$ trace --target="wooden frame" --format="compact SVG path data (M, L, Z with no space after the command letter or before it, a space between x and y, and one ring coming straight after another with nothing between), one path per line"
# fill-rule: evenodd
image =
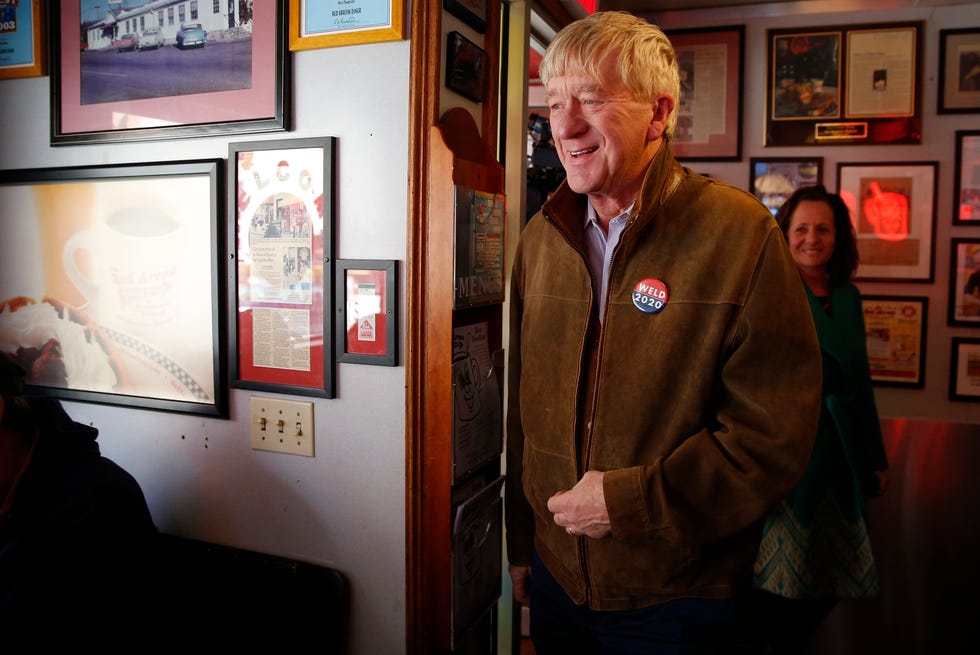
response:
M671 149L677 160L720 161L737 161L741 159L741 115L743 103L744 37L745 29L743 25L725 27L678 30L666 32L677 54L681 75L681 95L675 108L677 123L671 143Z
M865 296L862 300L870 371L873 384L881 386L897 386L922 388L924 384L924 375L928 302L928 297L894 296Z
M953 337L951 344L951 353L949 395L950 401L980 401L980 338Z
M42 76L47 73L47 51L45 33L46 20L45 9L47 3L40 0L23 0L18 4L7 4L0 7L0 54L0 79L20 78Z
M151 5L130 12L120 21L81 19L79 3L51 3L51 144L60 145L283 131L290 128L290 73L285 32L284 0L275 0L252 5L250 41L214 39L212 34L202 47L184 50L174 46L181 14L175 17ZM127 52L118 52L120 45L112 40L122 34L157 25L162 16L165 45L145 52L134 46ZM197 15L202 22L212 5L201 1ZM238 19L235 14L213 18L216 24ZM79 49L79 32L82 24L87 41ZM203 76L198 71L204 66L220 74Z
M21 354L36 359L27 381L40 393L73 400L211 416L227 416L226 369L222 310L225 272L220 236L222 159L180 162L26 170L0 172L0 205L5 206L0 305L0 341L27 349Z
M765 146L871 144L916 144L921 142L922 35L923 23L917 22L768 30L768 65Z
M951 241L950 258L948 318L947 322L951 326L965 326L980 327L980 238L955 238Z
M335 330L338 337L336 341L336 358L338 362L388 366L397 366L397 346L398 326L396 304L398 296L397 285L397 261L337 259L336 263L335 280L336 287Z
M482 34L486 31L487 21L487 0L443 0L443 8L447 11L461 20L470 27Z
M980 113L980 68L980 27L960 29L944 29L939 32L940 46L938 86L937 113L943 114L956 113Z
M289 50L294 51L404 40L405 36L405 15L404 0L362 0L355 5L345 4L333 0L314 2L307 0L289 0Z
M980 130L962 130L955 133L956 149L954 191L953 203L954 211L953 225L980 225Z
M837 191L849 207L856 234L860 262L856 277L860 280L933 282L934 264L933 258L936 227L936 184L938 173L938 162L892 162L888 163L839 163L837 169Z
M801 158L783 157L773 158L750 158L750 181L749 190L766 205L774 216L782 204L798 189L805 186L819 185L823 183L823 157L799 157Z
M476 102L482 102L486 96L488 65L488 53L457 31L452 31L447 35L445 83L447 88L463 96Z
M333 323L329 314L333 307L333 216L335 139L330 136L300 139L229 143L228 226L228 259L234 263L234 274L229 276L229 315L232 319L232 387L328 398L334 398Z

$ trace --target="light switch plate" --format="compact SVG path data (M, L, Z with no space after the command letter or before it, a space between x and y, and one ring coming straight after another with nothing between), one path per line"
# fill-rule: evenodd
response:
M294 401L252 396L250 400L251 444L252 449L263 450L313 457L314 449L313 403L308 401Z

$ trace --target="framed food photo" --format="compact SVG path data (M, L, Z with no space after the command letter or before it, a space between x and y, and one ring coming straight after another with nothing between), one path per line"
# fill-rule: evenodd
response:
M397 295L396 261L338 259L336 263L336 326L337 340L336 357L338 362L388 366L397 366L397 334L398 328L396 308Z
M405 0L289 0L289 47L292 51L385 42L403 40L405 36Z
M326 398L334 398L333 333L333 216L335 139L329 136L298 139L229 143L228 172L228 259L234 263L234 274L229 277L232 387Z
M285 0L243 3L218 2L162 3L107 3L103 0L49 3L51 53L51 144L56 146L80 144L283 131L290 128L290 72L285 31Z
M25 170L0 172L0 202L4 235L0 242L0 347L28 371L27 381L34 392L72 400L208 416L227 416L226 357L221 315L225 269L219 217L222 201L219 186L223 171L222 159L179 162Z
M862 300L867 344L868 358L872 381L875 385L888 386L903 386L920 388L924 386L925 347L928 310L928 297L878 296L865 296Z
M931 282L934 278L934 244L936 228L936 183L938 172L938 162L895 162L891 163L839 163L837 169L838 192L850 210L855 230L860 263L856 275L857 280L882 281Z
M980 327L980 238L954 238L951 242L950 260L948 324L952 326L967 326Z
M775 216L782 204L797 190L803 187L823 184L823 157L801 158L780 158L750 158L750 192L762 201L770 211Z
M741 114L743 102L744 25L667 31L667 35L676 51L680 70L681 82L681 95L676 109L677 122L670 148L678 160L719 161L737 161L741 159Z
M0 79L7 79L42 76L47 72L45 7L47 3L40 0L23 0L19 2L0 2Z
M954 225L969 225L980 226L980 131L976 130L967 131L963 130L955 132L956 146L954 201Z
M953 337L951 344L951 355L949 397L950 401L965 401L980 402L980 338Z
M980 26L971 28L945 29L939 31L940 47L937 112L941 114L958 113L980 113Z

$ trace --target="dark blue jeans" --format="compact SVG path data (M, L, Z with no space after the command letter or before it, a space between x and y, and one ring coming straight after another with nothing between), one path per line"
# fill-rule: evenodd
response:
M536 555L532 563L531 581L530 629L536 655L718 655L736 652L734 623L735 603L734 599L680 599L635 610L613 611L595 611L584 605L574 604Z

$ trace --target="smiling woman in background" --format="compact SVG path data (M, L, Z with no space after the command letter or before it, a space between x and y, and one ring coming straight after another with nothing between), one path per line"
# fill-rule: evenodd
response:
M849 212L842 199L819 185L799 189L780 207L777 218L804 283L823 354L823 401L817 438L804 478L768 519L755 567L754 586L758 589L757 608L763 612L765 635L772 653L800 653L813 632L841 598L869 598L879 593L879 583L865 518L865 498L882 494L887 486L887 461L870 378L861 297L851 280L859 260Z

